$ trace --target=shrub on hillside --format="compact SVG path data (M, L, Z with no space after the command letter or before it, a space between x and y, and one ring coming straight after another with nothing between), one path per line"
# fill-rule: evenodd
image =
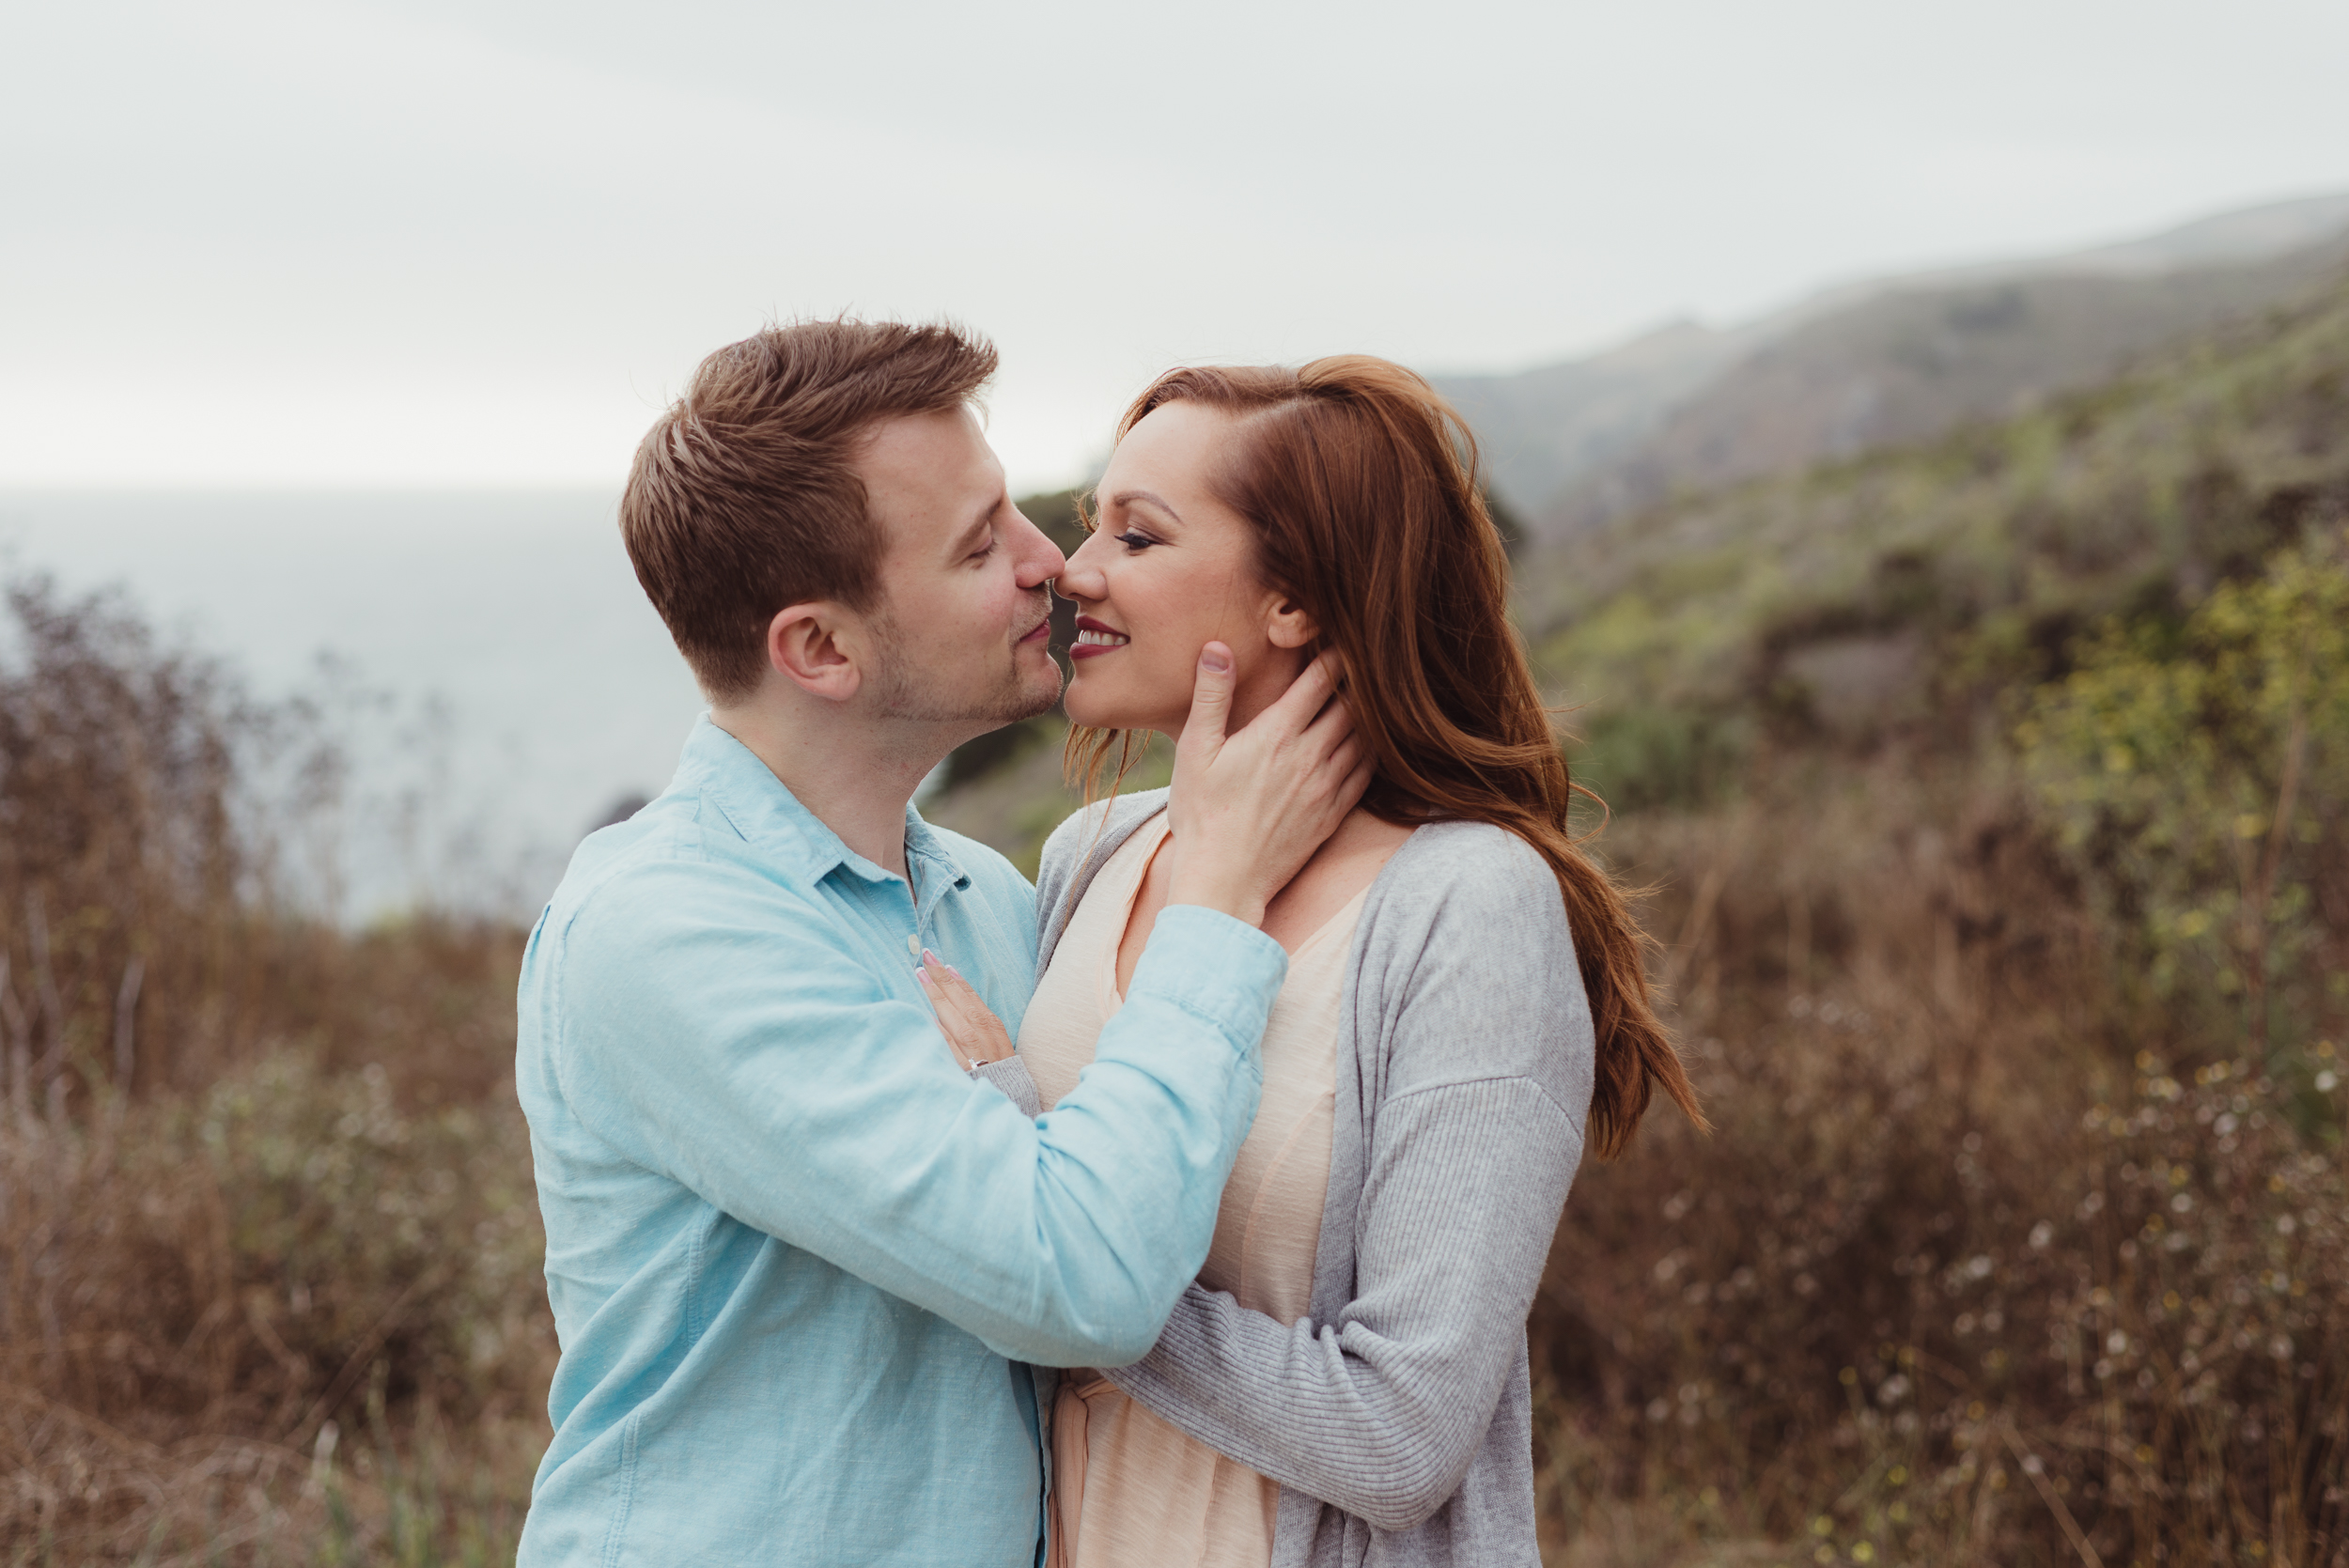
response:
M2271 1043L2291 1048L2349 1027L2349 537L2335 530L2278 556L2261 578L2222 583L2181 623L2155 617L2109 622L2084 644L2077 670L2030 702L2015 732L2025 768L2099 907L2120 974L2142 978L2146 1001L2177 1013L2171 1031L2240 1030L2263 1057Z
M542 1395L552 1357L524 1129L509 1091L519 931L423 916L351 935L280 897L277 859L338 787L339 760L311 707L257 706L217 660L164 644L117 597L70 600L35 580L9 586L0 630L0 1355L1 1551L72 1560L314 1557L322 1542L344 1561L431 1540L508 1552L519 1496L543 1440ZM450 1509L434 1490L444 1471L486 1477L487 1493Z
M110 1096L82 1122L27 1121L0 1133L0 1178L8 1196L0 1244L16 1265L0 1277L0 1313L18 1370L0 1389L0 1436L16 1452L14 1486L0 1498L0 1540L139 1544L152 1531L217 1530L199 1512L206 1479L239 1475L254 1484L205 1504L266 1519L298 1502L309 1464L374 1406L397 1412L427 1406L475 1432L536 1419L552 1358L552 1333L538 1274L543 1253L520 1111L506 1099L403 1111L383 1070L329 1074L305 1053L286 1051L228 1073L203 1095L132 1106Z
M338 785L340 760L305 703L257 704L222 660L164 642L116 594L67 598L45 578L9 582L0 622L0 1049L12 1110L56 1112L101 1082L128 1087L196 1086L284 1025L286 999L303 998L312 945L286 921L276 888L279 852Z

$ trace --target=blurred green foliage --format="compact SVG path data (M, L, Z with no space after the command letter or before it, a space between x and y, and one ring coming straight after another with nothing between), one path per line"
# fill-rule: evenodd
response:
M395 1399L432 1386L443 1408L471 1415L513 1368L510 1347L526 1345L542 1326L537 1297L544 1258L529 1173L512 1156L528 1139L517 1109L498 1101L403 1109L382 1066L330 1075L310 1052L278 1052L224 1078L183 1120L139 1144L136 1159L187 1176L195 1159L220 1191L233 1273L267 1290L244 1308L266 1324L290 1396L308 1400L322 1420L354 1390L366 1358L381 1357L399 1370ZM528 1398L528 1355L503 1392Z
M2159 616L2111 619L2081 644L2079 668L2032 695L2015 732L2025 771L2107 920L2126 976L2139 977L2155 1000L2214 1016L2197 1021L2222 1031L2232 1012L2254 1046L2303 1044L2349 1014L2349 536L2334 532L2278 555L2262 577L2223 583L2181 620Z
M1735 790L1743 772L1750 744L1737 717L1688 708L1622 709L1600 709L1571 749L1574 779L1599 794L1611 811L1628 812L1656 809L1699 809L1717 802Z

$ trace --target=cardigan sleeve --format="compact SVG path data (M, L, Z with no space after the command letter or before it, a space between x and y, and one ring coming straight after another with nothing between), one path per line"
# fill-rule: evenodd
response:
M1003 1094L1024 1114L1032 1118L1042 1114L1040 1094L1024 1062L1016 1055L969 1068L967 1076L976 1080L988 1082Z
M1412 1529L1436 1514L1458 1488L1495 1416L1582 1147L1592 1040L1589 1013L1555 881L1538 861L1540 875L1453 879L1453 890L1423 890L1429 919L1357 986L1380 999L1389 1041L1358 1208L1352 1298L1331 1321L1283 1324L1193 1283L1148 1357L1111 1374L1127 1392L1182 1431L1271 1479L1390 1531Z

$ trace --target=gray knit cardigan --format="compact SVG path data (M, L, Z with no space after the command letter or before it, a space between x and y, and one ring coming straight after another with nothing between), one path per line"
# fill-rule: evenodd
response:
M1515 835L1485 824L1441 823L1416 830L1375 879L1354 934L1342 996L1331 1162L1307 1319L1285 1325L1193 1283L1148 1356L1111 1375L1131 1396L1188 1435L1281 1483L1273 1568L1538 1564L1531 1454L1531 1400L1525 1323L1581 1151L1593 1079L1594 1031L1556 877L1541 856ZM1112 853L1166 804L1164 790L1118 798L1066 821L1045 846L1039 881L1040 973L1091 880Z

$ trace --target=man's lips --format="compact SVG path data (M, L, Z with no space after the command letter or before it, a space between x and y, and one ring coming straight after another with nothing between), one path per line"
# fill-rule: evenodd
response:
M1073 660L1096 657L1115 651L1128 643L1128 636L1089 616L1081 615L1075 619L1079 636L1068 651Z
M1040 642L1049 638L1050 628L1050 616L1042 620L1030 631L1018 640L1018 646Z

